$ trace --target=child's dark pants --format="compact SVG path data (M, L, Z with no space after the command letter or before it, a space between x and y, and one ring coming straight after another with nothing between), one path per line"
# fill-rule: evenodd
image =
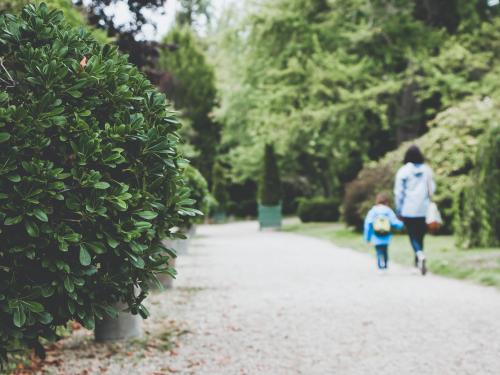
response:
M386 269L388 265L388 245L378 245L374 247L376 248L377 261L377 264L379 269Z

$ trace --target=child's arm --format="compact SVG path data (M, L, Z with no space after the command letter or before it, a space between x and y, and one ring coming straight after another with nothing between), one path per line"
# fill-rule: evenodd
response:
M367 215L364 222L364 238L366 242L370 242L371 238L373 234L373 224L372 226L373 219L372 210L370 210Z
M398 218L392 209L391 211L390 209L389 217L391 224L392 227L399 230L403 228L404 227L404 223L400 220Z

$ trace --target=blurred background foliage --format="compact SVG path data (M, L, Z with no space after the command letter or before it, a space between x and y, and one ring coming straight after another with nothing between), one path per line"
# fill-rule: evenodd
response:
M45 1L38 0L34 1L22 0L0 0L0 12L19 13L25 4L32 3L39 4L43 2L47 4L50 9L59 9L64 13L65 19L69 24L75 27L82 27L90 31L97 40L103 43L110 42L112 39L108 37L106 33L102 30L97 29L89 25L86 18L87 14L83 8L75 6L70 0L43 0Z
M329 208L335 201L343 219L356 228L378 190L391 192L394 172L401 165L403 152L411 142L421 146L434 170L438 184L437 200L446 219L445 233L455 231L465 219L464 208L475 204L466 202L472 188L490 200L491 190L479 189L473 180L486 159L490 169L499 169L481 150L492 150L481 137L497 124L500 88L500 6L486 0L272 0L231 2L218 14L213 13L213 0L179 0L169 33L157 41L145 38L144 30L155 26L148 14L162 12L167 0L122 1L130 13L129 22L117 24L113 12L106 11L113 0L91 0L72 4L70 0L47 0L50 6L62 8L72 24L90 28L100 41L113 41L168 96L183 119L184 152L207 181L209 190L217 194L227 214L244 217L254 216L265 143L274 144L281 175L283 211L287 214L296 214L300 199L313 199L316 208L322 197ZM0 1L0 10L16 11L25 0ZM485 218L496 232L498 225ZM486 243L482 239L470 243Z
M377 191L392 191L394 173L402 163L403 153L411 143L419 144L434 169L439 187L436 197L446 219L445 232L453 231L461 216L456 202L477 163L479 137L498 122L500 30L499 6L491 6L485 1L443 1L377 0L371 1L281 0L262 2L251 9L250 15L234 20L234 10L229 10L218 24L216 49L211 52L221 73L217 78L222 100L215 117L223 124L221 155L229 164L232 178L236 181L253 180L258 170L262 144L272 141L280 155L284 180L305 182L306 187L285 199L295 200L297 196L333 198L343 197L343 219L358 228Z

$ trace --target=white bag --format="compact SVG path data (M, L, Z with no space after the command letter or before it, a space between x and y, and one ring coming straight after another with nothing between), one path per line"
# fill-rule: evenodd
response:
M427 209L426 218L426 223L429 230L429 231L434 232L438 230L442 225L443 221L440 213L436 204L437 203L435 203L431 201Z
M440 213L436 203L432 201L432 178L429 176L427 176L427 191L428 195L429 203L426 214L426 221L427 229L431 232L435 232L439 230L443 223L443 221Z

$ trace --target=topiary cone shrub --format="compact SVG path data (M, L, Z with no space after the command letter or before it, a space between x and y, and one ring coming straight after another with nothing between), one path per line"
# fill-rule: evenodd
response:
M268 227L280 227L282 219L281 204L282 194L282 190L280 177L273 145L271 144L266 144L265 149L263 169L259 189L259 222L261 228Z
M265 147L263 170L261 177L261 182L259 188L259 200L262 205L269 206L275 206L280 204L282 197L281 182L273 145L268 143Z
M26 346L42 351L39 339L57 340L56 328L73 319L92 329L97 319L115 314L114 305L118 300L128 305L133 314L149 315L142 303L156 272L174 272L167 263L175 254L162 246L160 240L171 235L168 229L180 223L184 216L194 215L196 211L189 208L189 190L183 186L177 149L179 124L167 105L164 96L158 93L139 71L112 47L99 45L87 32L73 30L65 23L61 12L51 11L43 4L37 7L30 5L24 8L20 18L8 15L0 17L0 241L0 355L4 360L8 351ZM140 295L134 296L134 287L141 289Z
M214 165L212 175L212 194L216 202L213 208L212 216L215 222L220 222L226 220L227 207L229 199L229 195L227 189L227 185L225 173L224 169L220 163L216 162Z

